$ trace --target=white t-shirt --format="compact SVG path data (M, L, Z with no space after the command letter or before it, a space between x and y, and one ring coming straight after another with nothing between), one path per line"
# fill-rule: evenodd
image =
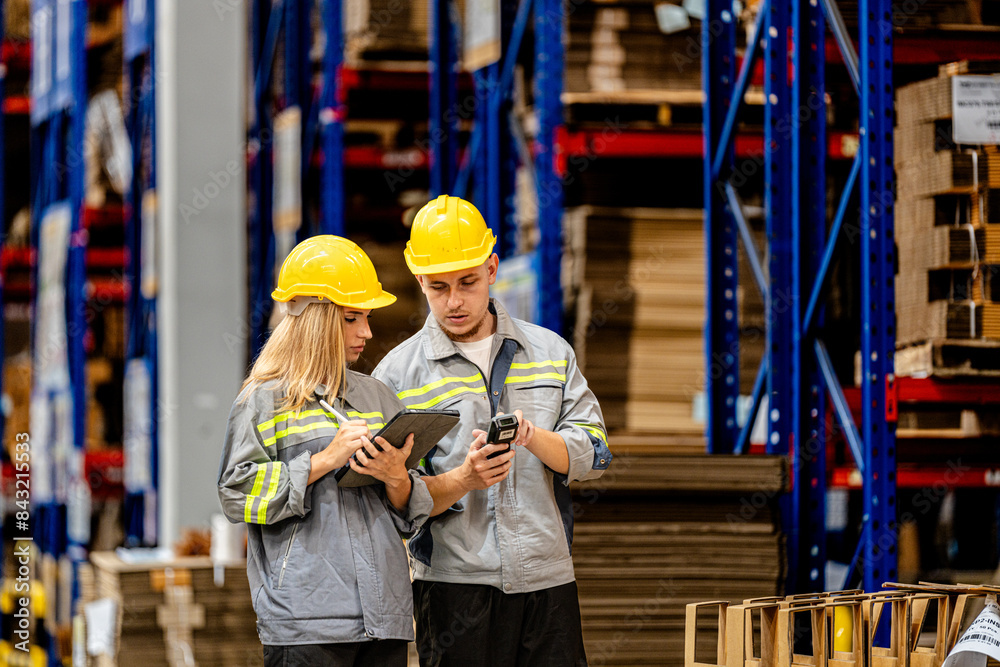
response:
M455 344L464 355L481 369L485 376L485 380L489 383L491 370L490 355L495 334L492 334L481 340L470 342L461 342L455 341Z

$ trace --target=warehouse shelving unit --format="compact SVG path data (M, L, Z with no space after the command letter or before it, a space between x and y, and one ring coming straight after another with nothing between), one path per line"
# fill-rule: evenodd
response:
M431 101L430 110L432 195L444 193L467 197L479 207L499 240L497 251L502 258L516 253L518 241L515 217L514 175L517 164L517 146L510 126L520 121L511 114L511 94L515 68L529 23L533 26L533 98L537 130L531 142L533 180L538 201L538 226L540 235L535 264L539 304L539 324L557 332L562 332L561 246L562 184L560 180L558 139L562 131L563 9L560 0L500 0L499 5L500 60L473 73L476 101L476 117L468 144L463 150L457 143L457 109L458 91L456 28L448 18L447 0L431 0Z
M704 55L706 164L705 189L708 289L707 349L708 447L714 453L743 452L765 389L769 398L767 453L788 455L792 464L792 490L782 507L788 537L790 591L822 590L825 556L826 429L824 411L828 394L863 481L864 527L851 569L860 568L866 591L896 577L895 490L894 288L892 113L893 32L891 3L881 0L859 2L859 56L833 0L810 4L764 0L738 76L735 66L735 20L726 1L710 0L703 30ZM821 297L856 182L860 181L862 416L860 431L854 424L824 344L815 331L822 318ZM765 59L765 194L769 266L766 272L747 226L735 187L727 180L734 163L732 141L741 101L760 48ZM824 72L828 46L825 24L829 26L860 99L860 146L828 234L824 171L829 152L825 135ZM737 423L739 336L736 297L738 240L742 241L767 311L767 352L756 377L751 412L742 430ZM791 35L793 57L789 63L786 36Z

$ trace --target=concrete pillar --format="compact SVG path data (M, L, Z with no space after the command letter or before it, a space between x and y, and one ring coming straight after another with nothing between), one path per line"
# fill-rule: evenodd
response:
M217 472L229 409L245 372L247 341L245 119L246 8L241 0L169 0L156 3L155 70L157 170L157 230L161 280L158 298L159 388L159 544L172 546L184 526L207 526L210 515L221 510L216 491Z

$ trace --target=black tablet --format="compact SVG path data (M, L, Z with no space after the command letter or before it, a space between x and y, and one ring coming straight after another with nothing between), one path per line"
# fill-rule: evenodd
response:
M414 444L406 463L408 470L416 467L420 461L459 421L459 412L454 410L404 410L398 413L377 433L371 438L374 445L378 446L374 437L381 437L397 448L401 447L410 433L414 433ZM379 483L374 477L354 472L349 464L334 472L338 485L345 487L356 487Z

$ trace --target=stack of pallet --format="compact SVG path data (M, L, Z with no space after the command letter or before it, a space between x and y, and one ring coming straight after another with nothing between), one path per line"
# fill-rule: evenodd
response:
M619 1L607 3L576 3L569 17L569 40L566 52L565 91L572 92L642 90L700 90L700 37L696 26L667 35L659 29L654 2Z
M116 645L113 656L105 653L96 658L94 665L142 665L146 667L189 664L233 666L261 663L262 649L256 631L256 617L253 611L245 565L225 567L217 574L210 559L203 557L184 557L165 563L125 563L112 552L96 552L91 555L93 581L84 583L97 599L112 599L117 611Z
M574 346L582 369L601 404L608 428L635 431L664 431L674 433L701 433L702 427L692 419L692 401L702 389L704 301L704 249L701 211L686 209L639 209L586 207L568 210L564 218L568 245L567 283L578 286Z
M899 247L899 278L896 288L898 324L897 341L900 346L919 344L936 345L941 339L1000 339L1000 287L993 289L1000 267L1000 208L988 206L1000 200L1000 159L995 146L956 146L952 139L952 77L964 71L960 67L946 66L937 78L899 88L897 102L896 160L898 192L896 215L896 236Z
M665 457L619 446L612 438L616 461L601 479L575 486L573 557L579 592L585 644L590 665L681 665L683 658L684 605L698 600L737 597L742 595L769 596L777 594L783 574L784 547L776 524L774 502L785 485L785 461L778 457L723 457L701 456Z
M995 655L997 629L996 606L986 601L1000 593L1000 587L933 584L910 585L886 583L887 590L866 594L858 589L791 596L784 598L744 598L741 604L720 600L687 604L684 667L743 667L751 665L916 665L940 667L955 654L964 653L964 659L949 660L950 664L997 664L986 655Z

